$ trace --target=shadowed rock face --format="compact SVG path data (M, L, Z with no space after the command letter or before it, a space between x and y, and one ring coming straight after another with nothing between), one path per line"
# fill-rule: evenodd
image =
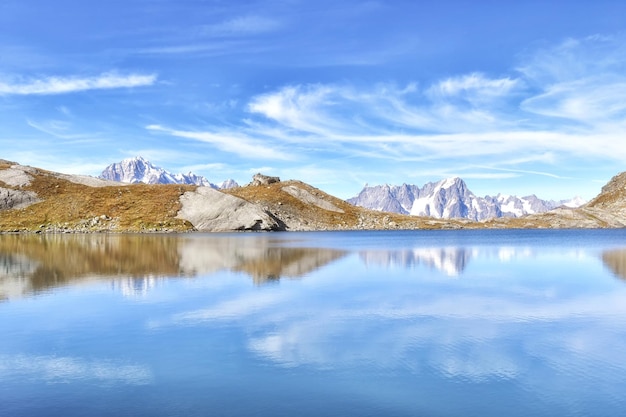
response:
M30 205L41 201L35 192L18 189L0 187L0 210L17 209L28 207ZM19 169L23 167L17 165L13 165L8 169L0 170L0 184L3 183L10 187L21 187L31 184L32 176L27 173L27 169ZM3 163L8 161L0 160Z
M13 209L25 208L32 204L39 202L40 200L34 192L30 191L26 191L3 188L0 187L0 211L4 210Z
M20 297L57 287L95 280L112 279L130 287L137 287L132 283L171 277L191 277L226 270L248 274L257 285L283 278L299 278L346 255L346 251L322 248L281 247L274 245L271 237L250 239L243 235L228 237L153 235L0 235L0 300Z

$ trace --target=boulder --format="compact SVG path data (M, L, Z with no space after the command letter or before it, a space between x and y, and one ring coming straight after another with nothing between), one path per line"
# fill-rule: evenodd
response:
M195 191L185 192L180 199L182 207L176 217L189 221L199 231L223 232L230 231L259 230L269 231L274 230L284 230L284 225L273 216L259 207L240 198L206 187L198 187Z
M280 178L279 177L267 176L260 173L258 173L253 176L253 180L250 184L250 185L255 186L267 185L280 182Z

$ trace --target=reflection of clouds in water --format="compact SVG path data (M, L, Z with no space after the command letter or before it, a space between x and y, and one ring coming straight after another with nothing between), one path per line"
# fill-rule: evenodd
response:
M287 294L275 292L266 292L261 294L257 293L246 293L234 299L218 302L215 306L176 314L169 319L165 320L152 320L148 323L148 327L152 329L162 327L175 326L179 325L186 326L193 326L212 321L221 320L225 320L230 321L252 316L253 317L266 309L277 305L282 302L288 302L290 299Z
M151 372L148 368L138 365L128 365L111 361L89 361L78 358L68 357L13 355L0 355L0 380L16 375L30 375L35 378L43 380L49 383L64 383L77 380L94 381L105 383L136 385L144 385L152 383L153 377Z
M371 311L331 311L302 313L292 320L274 323L274 328L266 334L250 339L250 348L256 353L278 363L290 366L309 365L332 368L358 363L389 367L408 366L413 370L424 366L423 360L445 374L476 379L492 376L498 378L515 376L520 365L519 350L530 335L534 341L526 354L560 367L562 361L572 360L568 367L580 361L613 362L625 372L626 367L621 358L626 345L625 340L615 336L614 325L626 325L626 320L613 321L618 315L626 313L626 292L610 300L600 297L584 302L579 310L579 300L538 308L532 305L499 303L480 297L468 301L465 297L424 305L421 309L381 312L379 317L372 316ZM577 331L575 338L567 329L569 321L580 317L597 324ZM558 338L540 328L546 324L555 328L564 327ZM454 306L463 306L463 312L454 311ZM364 320L351 320L359 316L371 318ZM320 316L315 321L306 318ZM496 311L501 307L508 307L503 311ZM427 351L426 356L416 351Z
M150 326L205 325L220 320L228 320L245 329L248 336L247 345L251 352L278 365L287 367L312 366L321 369L340 369L344 367L372 366L383 369L403 368L417 374L434 370L447 377L481 381L492 379L520 379L530 384L528 367L561 371L564 375L580 372L593 373L594 367L610 365L620 372L626 371L626 364L621 359L626 348L626 332L618 330L626 327L626 289L604 292L561 294L552 290L553 284L537 288L504 285L488 278L474 285L436 284L440 281L421 282L419 286L391 286L362 287L356 284L353 292L344 288L337 298L326 292L329 288L315 286L280 288L267 292L251 292L216 302L206 308L180 313Z

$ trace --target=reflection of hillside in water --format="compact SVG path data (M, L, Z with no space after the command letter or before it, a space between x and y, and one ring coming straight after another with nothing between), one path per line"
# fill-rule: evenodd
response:
M626 280L626 249L614 249L602 252L602 259L606 267L610 269L616 277Z
M42 292L57 287L95 279L114 278L113 286L128 295L144 293L158 284L160 278L169 277L192 276L226 270L245 273L251 276L256 284L285 277L300 277L345 255L346 251L314 248L293 248L274 246L272 239L251 239L244 236L222 236L218 237L159 235L104 235L0 235L0 299L15 298L26 294Z
M301 277L346 255L348 251L327 248L283 247L280 240L273 239L270 235L243 235L239 237L210 237L202 236L185 239L181 242L181 268L196 273L208 273L220 270L230 270L234 272L242 272L251 276L256 284L260 284L284 277L289 278Z

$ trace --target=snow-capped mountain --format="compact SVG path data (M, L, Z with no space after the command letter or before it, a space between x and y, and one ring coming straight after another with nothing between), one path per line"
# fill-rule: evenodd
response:
M404 184L400 186L386 185L381 185L370 187L366 185L357 197L348 200L351 204L368 208L379 211L392 212L404 214L409 214L414 201L419 195L420 190L418 186Z
M187 174L178 173L174 174L160 167L155 166L150 162L139 156L137 157L125 159L120 162L112 164L105 168L99 177L103 179L127 183L168 184L188 184L202 186L206 186L217 189L224 188L229 188L238 184L233 180L224 181L220 186L213 184L204 177L190 172ZM222 187L225 183L229 187Z
M586 202L579 197L563 201L542 200L534 195L523 197L499 194L495 197L488 196L478 197L469 190L463 180L459 178L450 178L438 182L425 184L422 188L414 185L391 186L387 185L370 187L366 185L362 191L357 196L347 200L350 204L381 211L386 211L419 216L427 216L439 218L465 218L478 221L496 217L519 217L524 215L545 212L560 206L577 207Z
M239 185L236 181L232 179L228 179L219 184L218 183L218 188L221 189L228 189L232 188L239 187Z

